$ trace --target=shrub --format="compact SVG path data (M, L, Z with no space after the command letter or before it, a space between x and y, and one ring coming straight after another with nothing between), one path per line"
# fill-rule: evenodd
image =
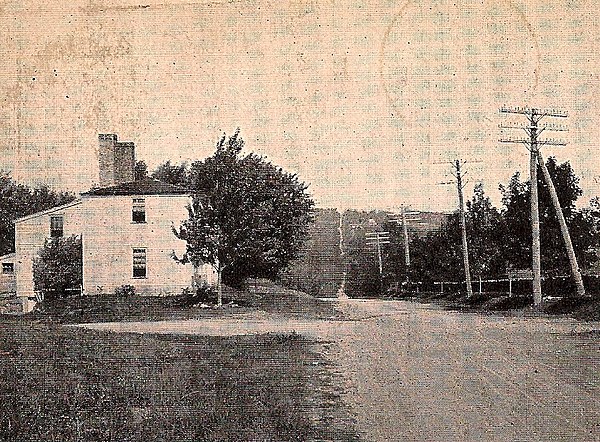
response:
M135 287L131 285L127 284L120 286L116 288L114 292L115 296L122 297L130 297L135 295L136 294Z
M210 285L205 282L201 283L197 284L195 288L187 288L183 289L182 293L183 303L186 305L194 305L202 303L208 303L216 301L217 294L214 288Z
M83 273L82 248L81 238L76 236L47 239L44 246L40 251L37 257L33 259L33 270L34 290L42 295L44 299L51 299L65 297L69 290L81 288L83 282L82 277Z

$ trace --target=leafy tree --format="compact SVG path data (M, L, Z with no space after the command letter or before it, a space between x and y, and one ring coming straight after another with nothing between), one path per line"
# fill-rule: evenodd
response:
M154 170L151 175L152 178L178 186L187 187L189 170L188 165L184 163L177 165L171 164L171 161L166 161Z
M141 180L147 177L148 175L148 169L147 165L144 160L140 160L135 163L134 174L134 178L136 181Z
M367 244L366 234L378 231L386 231L388 214L382 211L372 211L368 212L352 210L347 210L343 215L344 247L345 252L344 261L346 269L346 277L345 292L349 297L376 296L382 294L388 280L393 279L395 264L391 257L391 248L387 245L382 245L382 261L383 275L380 275L376 246Z
M301 248L298 258L292 261L288 267L279 274L279 281L289 287L301 290L314 296L323 297L335 297L342 283L344 268L340 251L340 238L339 234L340 214L336 209L315 209L314 220L309 229L308 237Z
M468 240L468 247L470 258L471 270L474 275L487 276L496 276L505 272L505 265L501 253L502 238L499 234L498 228L500 224L500 212L493 205L490 199L486 196L482 183L478 183L474 189L474 194L471 200L466 202L467 209L466 213Z
M500 186L503 196L503 206L500 229L502 237L502 251L505 261L517 268L530 268L531 262L530 194L529 193L530 183L519 181L519 174L514 174L507 187ZM583 193L579 185L579 180L568 161L559 165L554 157L549 157L546 164L557 192L563 213L569 229L577 258L581 267L586 267L592 258L586 251L595 243L593 220L588 212L576 210L576 201ZM556 273L564 273L569 268L568 259L562 238L558 221L551 199L548 187L545 182L540 168L538 168L538 177L540 229L542 267L545 272Z
M520 173L516 172L511 178L507 186L500 185L499 188L502 194L502 215L501 222L499 226L499 234L503 239L501 246L501 255L505 261L508 268L510 266L522 269L531 267L531 241L529 183L520 181Z
M211 263L218 274L219 305L222 299L221 280L235 286L248 277L275 277L298 253L311 223L314 203L306 192L307 186L294 174L287 173L259 156L252 153L243 156L241 152L244 144L238 130L230 137L223 136L217 144L215 153L205 160L193 162L189 175L189 183L193 193L193 201L189 208L189 216L174 233L187 242L186 254L180 259L197 267L203 263Z
M35 290L42 293L45 299L52 299L66 296L67 289L77 288L82 285L82 272L83 268L82 251L82 244L80 236L71 236L69 237L55 238L46 240L45 244L33 262L33 277Z
M8 173L0 173L0 255L14 251L14 242L15 238L14 221L19 218L25 216L57 206L65 204L75 199L74 195L69 193L52 191L46 186L41 186L33 189L29 187L15 182Z
M461 245L461 231L459 223L459 217L456 213L449 216L446 222L442 224L440 230L436 232L430 232L425 238L413 237L410 244L412 273L414 271L415 278L427 283L435 281L459 281L464 280L464 272Z

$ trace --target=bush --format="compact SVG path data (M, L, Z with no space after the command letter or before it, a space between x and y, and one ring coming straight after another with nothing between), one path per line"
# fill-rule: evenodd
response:
M530 296L501 296L503 297L494 298L484 304L484 309L492 311L504 311L521 309L531 305L533 305L533 298Z
M136 294L135 287L131 285L127 284L126 285L122 285L116 288L114 292L115 296L122 297L130 297L135 295Z
M80 288L83 282L82 276L83 272L82 247L81 238L76 236L47 239L44 246L40 251L37 257L33 259L33 270L34 290L42 295L44 299L51 299L65 297L69 290Z
M182 294L183 301L184 305L197 305L197 304L214 302L217 298L217 294L214 288L205 282L203 282L196 285L196 287L191 289L187 288L183 289Z

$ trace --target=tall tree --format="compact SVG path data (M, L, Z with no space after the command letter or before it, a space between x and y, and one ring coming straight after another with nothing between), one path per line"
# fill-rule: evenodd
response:
M500 186L503 196L502 222L500 228L503 239L503 253L507 263L512 263L515 268L529 268L531 264L531 232L528 227L529 219L529 182L520 182L518 172L511 179L507 187ZM577 210L575 203L582 194L578 179L569 162L559 164L554 157L549 157L545 162L555 187L565 219L571 233L573 245L580 265L584 267L590 263L591 256L585 252L594 243L593 232L593 220L582 211ZM552 205L550 193L539 168L538 169L539 204L542 262L542 269L547 273L565 274L570 269L565 246L562 240L559 223Z
M136 161L134 171L134 178L136 181L141 180L147 177L148 175L148 169L147 164L142 160L138 160L140 161Z
M215 153L210 157L192 164L189 174L189 184L194 194L188 217L175 232L177 236L187 242L186 254L182 259L190 262L196 267L203 263L212 263L218 275L219 305L222 299L221 280L235 285L249 277L273 277L297 256L311 222L314 203L307 192L307 187L296 175L285 172L260 156L253 154L241 155L244 144L238 129L231 137L223 136L217 144Z

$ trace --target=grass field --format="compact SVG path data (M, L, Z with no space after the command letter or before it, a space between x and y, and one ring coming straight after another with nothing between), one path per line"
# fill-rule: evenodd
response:
M334 386L324 373L323 362L307 340L296 335L269 335L236 337L168 336L102 333L59 325L5 318L0 324L0 440L21 441L262 441L356 440L351 425L337 428L332 422L343 422L345 414Z

